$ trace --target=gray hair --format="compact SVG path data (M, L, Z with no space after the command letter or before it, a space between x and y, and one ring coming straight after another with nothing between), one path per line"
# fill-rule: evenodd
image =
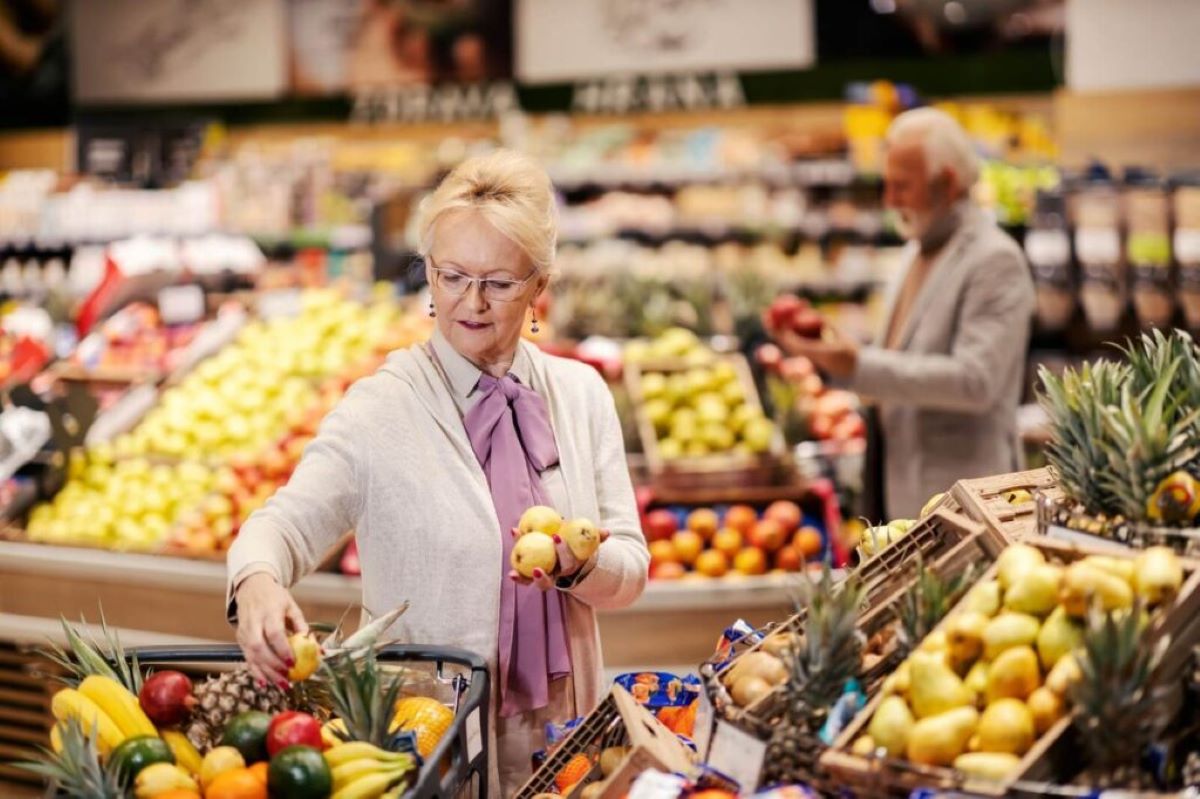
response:
M930 107L924 107L905 112L896 117L889 128L886 139L889 145L905 140L918 140L923 144L929 176L934 177L947 168L955 173L964 192L969 192L979 178L980 170L980 161L970 137L958 122L946 112Z

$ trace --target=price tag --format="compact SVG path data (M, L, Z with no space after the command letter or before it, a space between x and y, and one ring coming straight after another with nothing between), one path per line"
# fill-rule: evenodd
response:
M1119 232L1115 229L1082 228L1077 230L1075 236L1076 252L1081 263L1089 264L1096 263L1118 263L1121 259L1121 246Z
M165 325L189 324L202 320L205 315L206 306L204 293L200 286L193 284L164 287L158 294L158 305L160 317Z
M1180 263L1200 263L1200 229L1180 228L1175 231L1174 246L1177 259Z
M1031 230L1026 234L1025 243L1026 252L1031 263L1038 267L1056 267L1068 264L1070 260L1070 240L1066 232L1059 230Z
M479 709L477 707L468 717L466 721L466 744L468 759L473 761L483 750L483 743Z
M739 783L743 793L750 793L757 789L767 749L766 743L726 722L718 720L713 736L708 758L708 765Z
M301 310L301 293L299 289L280 289L264 292L258 296L257 305L258 314L261 318L267 319L298 316Z

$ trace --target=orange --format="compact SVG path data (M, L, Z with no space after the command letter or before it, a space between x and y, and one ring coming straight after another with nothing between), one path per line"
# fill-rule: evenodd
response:
M205 799L268 799L266 781L261 779L249 768L240 768L225 772L217 776L210 784L205 793Z
M793 540L793 546L806 560L814 557L820 554L823 548L823 540L820 532L813 528L809 527L804 527L797 532Z
M155 799L201 799L201 793L187 789L174 789L169 791L155 795Z
M418 752L423 757L427 758L432 755L438 744L454 721L454 714L452 710L437 700L427 697L406 697L396 702L393 725L401 730L413 732L416 736Z
M563 796L569 795L568 788L576 784L586 777L593 767L591 759L583 754L577 754L569 760L567 764L560 770L555 779L555 784Z
M249 771L265 786L268 782L269 762L259 762L249 767Z

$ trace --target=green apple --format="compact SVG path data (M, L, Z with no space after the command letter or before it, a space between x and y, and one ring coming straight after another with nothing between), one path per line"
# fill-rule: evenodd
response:
M769 451L774 433L774 425L764 417L759 416L748 421L741 432L742 440L753 453L760 454Z
M649 373L642 378L641 385L641 389L643 398L648 401L665 396L667 388L667 379L662 373Z
M700 440L713 452L722 452L730 450L734 445L736 440L733 432L724 425L714 423L704 425L701 432Z
M656 442L659 455L663 460L675 460L681 457L684 453L684 446L679 440L669 437Z

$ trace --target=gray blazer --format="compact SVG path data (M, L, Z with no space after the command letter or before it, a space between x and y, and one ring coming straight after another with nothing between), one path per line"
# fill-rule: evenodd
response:
M900 352L882 348L888 324L874 346L861 349L852 388L877 403L885 446L885 501L889 518L913 518L931 495L946 490L958 480L1018 470L1022 458L1015 413L1023 390L1027 350L1034 304L1033 282L1021 248L973 204L966 210L962 224L937 259L916 298L901 333ZM891 290L886 319L890 322L898 289L903 282L903 274Z

